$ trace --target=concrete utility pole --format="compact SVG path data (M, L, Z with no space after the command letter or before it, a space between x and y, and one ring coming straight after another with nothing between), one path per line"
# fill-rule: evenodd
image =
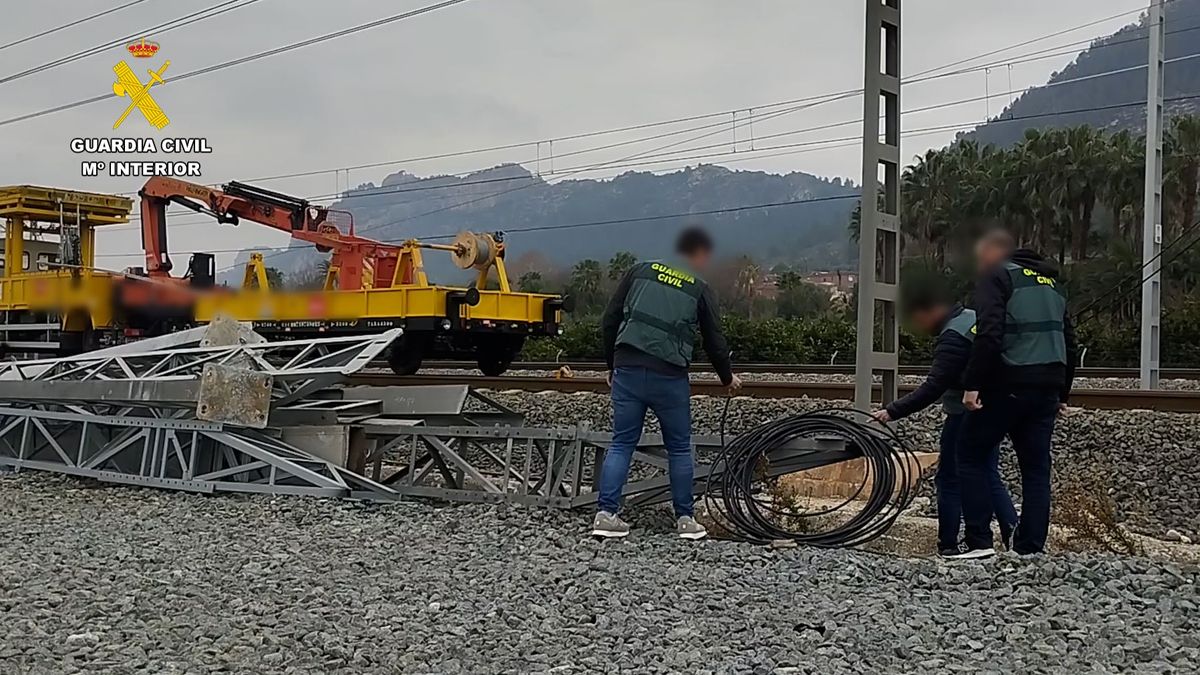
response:
M1164 55L1165 29L1164 0L1152 0L1147 21L1149 40L1145 186L1143 245L1143 270L1146 281L1142 284L1141 319L1140 378L1142 390L1159 388L1160 369L1161 269L1163 193Z
M863 138L863 169L859 247L855 406L861 410L870 410L873 374L881 373L883 382L883 403L889 403L897 397L898 355L897 292L899 277L900 123L900 72L901 0L866 0ZM877 306L881 316L881 339L879 351L875 347L875 319ZM880 114L884 117L882 139L880 132Z

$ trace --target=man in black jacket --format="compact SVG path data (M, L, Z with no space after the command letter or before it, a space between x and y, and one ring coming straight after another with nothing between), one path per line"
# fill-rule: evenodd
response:
M901 419L925 409L940 400L946 415L940 437L940 451L936 477L938 526L938 553L944 557L952 557L960 552L959 534L962 522L962 505L958 471L958 447L965 414L962 398L962 374L970 358L975 331L976 316L974 311L949 301L943 288L919 287L909 293L904 302L910 323L923 332L937 336L930 371L926 379L917 389L875 413L874 418L884 423ZM998 453L993 453L988 468L988 490L1004 541L1008 541L1017 521L1017 515L1010 495L999 473Z
M1016 249L1012 235L999 229L983 235L976 250L980 274L973 301L977 315L977 334L964 377L964 404L968 411L960 447L959 470L966 534L966 550L960 556L970 559L992 555L992 503L987 497L988 470L999 442L1006 434L1012 442L1019 463L1022 482L1022 509L1012 548L1021 555L1043 552L1050 522L1051 439L1058 414L1065 409L1074 376L1077 345L1055 267L1032 250Z
M704 348L722 383L735 391L742 383L732 372L729 350L719 327L716 298L701 275L711 262L713 243L706 231L690 226L679 235L673 260L638 263L622 279L600 321L613 405L613 439L602 464L599 482L598 512L593 523L593 536L621 538L629 534L629 526L617 516L621 497L629 473L632 455L640 438L647 408L658 416L668 457L668 469L678 537L699 540L706 535L705 528L693 519L693 463L691 441L689 370L697 328Z

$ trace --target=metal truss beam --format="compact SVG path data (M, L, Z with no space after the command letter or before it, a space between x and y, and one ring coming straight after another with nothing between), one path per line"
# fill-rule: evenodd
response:
M0 465L16 468L49 471L111 482L197 492L240 492L390 500L398 497L392 490L268 436L246 430L232 430L218 424L182 418L107 415L0 407Z
M372 470L372 477L402 496L435 498L444 500L493 503L506 502L566 509L594 506L598 497L595 482L612 434L590 431L583 425L560 429L497 427L428 427L415 425L376 435L364 461ZM669 501L668 459L660 435L644 435L634 455L634 464L623 496L628 504L644 505ZM858 458L862 453L839 440L802 439L772 452L766 476L776 476ZM695 436L693 440L699 454L715 455L723 443L719 436ZM696 467L695 495L703 494L712 465L701 461Z
M339 337L300 341L166 349L145 352L89 354L70 358L0 363L0 400L23 402L127 403L153 407L194 407L201 419L261 427L267 424L269 408L299 401L349 377L383 354L400 332L398 328L379 335Z
M308 376L329 375L347 376L359 371L382 353L402 333L402 329L393 329L377 335L336 337L305 340L226 346L191 347L143 352L86 354L67 358L0 363L0 381L47 381L70 382L96 380L182 380L199 378L207 364L243 367L278 377L301 379Z

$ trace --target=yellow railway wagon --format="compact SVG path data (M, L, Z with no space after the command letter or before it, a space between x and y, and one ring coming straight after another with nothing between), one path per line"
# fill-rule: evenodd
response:
M133 200L118 196L31 186L0 187L0 216L6 226L3 261L22 261L4 266L0 279L0 346L10 351L56 351L73 354L97 345L156 335L209 322L220 313L253 324L256 330L276 340L333 333L370 333L401 326L405 334L390 351L390 364L397 373L415 373L425 358L474 358L486 374L499 374L508 368L528 337L558 335L566 302L559 296L511 292L501 259L495 259L496 240L487 238L492 257L463 263L480 270L476 286L486 286L488 269L496 268L501 291L431 285L424 275L418 243L404 250L416 261L417 278L411 283L361 290L326 289L304 293L269 288L261 255L254 254L241 288L216 287L212 254L195 253L186 278L151 279L135 272L117 273L94 269L96 229L128 222ZM59 250L73 250L60 262ZM65 236L72 246L60 246Z
M0 277L0 346L9 351L33 351L62 348L72 352L82 348L85 336L112 329L114 318L112 298L118 277L93 269L96 228L128 223L133 200L121 196L27 185L0 187L0 220L4 220L5 236L2 273ZM59 260L63 235L68 237L74 260Z
M498 374L507 368L528 337L560 334L564 302L559 296L436 286L399 286L387 288L352 291L323 291L297 292L251 289L202 295L196 299L195 316L197 323L206 323L221 314L252 323L256 331L269 336L308 335L328 333L372 332L398 327L404 328L404 335L391 351L391 367L400 374L415 372L425 357L448 358L475 358L483 372Z

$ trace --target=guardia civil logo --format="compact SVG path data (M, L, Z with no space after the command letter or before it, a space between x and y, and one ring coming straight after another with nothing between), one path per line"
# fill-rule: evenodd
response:
M171 63L168 59L157 69L147 68L148 80L144 84L126 61L122 60L113 67L117 79L112 86L114 94L123 99L128 99L126 107L114 124L113 129L119 129L135 109L152 126L160 130L169 125L170 121L150 92L153 87L165 84L164 75ZM125 49L136 59L150 59L155 57L160 49L159 43L149 42L144 38L139 42L128 45Z

